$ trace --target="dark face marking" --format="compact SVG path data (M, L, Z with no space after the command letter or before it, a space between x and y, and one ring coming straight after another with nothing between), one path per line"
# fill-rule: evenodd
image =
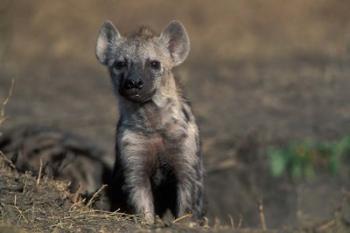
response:
M114 54L114 62L109 68L115 90L123 97L133 102L144 103L150 100L160 86L160 81L164 73L165 68L160 61L164 55L161 50L157 48L155 36L147 35L147 37L142 33L139 35L134 35L119 45Z

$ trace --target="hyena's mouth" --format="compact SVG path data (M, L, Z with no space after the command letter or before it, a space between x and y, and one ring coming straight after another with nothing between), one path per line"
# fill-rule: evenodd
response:
M144 103L150 101L155 93L155 90L150 91L152 92L145 93L141 91L130 91L120 90L119 92L121 96L122 96L128 100L133 102L140 103Z

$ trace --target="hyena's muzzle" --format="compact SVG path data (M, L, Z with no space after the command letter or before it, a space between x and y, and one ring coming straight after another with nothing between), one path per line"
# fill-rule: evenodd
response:
M119 78L120 82L119 87L119 94L129 100L135 102L143 103L149 101L152 97L156 91L154 84L154 79L148 75L143 69L141 64L130 64L132 70L121 73ZM116 66L121 65L117 62ZM137 66L141 66L140 68L135 67Z

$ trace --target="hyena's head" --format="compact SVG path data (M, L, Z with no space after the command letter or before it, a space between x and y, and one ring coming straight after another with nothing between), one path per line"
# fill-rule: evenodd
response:
M146 27L141 27L139 32L128 37L123 37L111 22L105 22L101 27L97 41L96 52L96 56L101 63L107 66L110 72L115 91L125 98L130 101L141 103L148 102L162 85L164 79L168 77L166 74L170 72L173 67L182 63L186 58L190 49L190 42L184 26L179 21L172 21L163 31L160 35L155 35L152 30Z

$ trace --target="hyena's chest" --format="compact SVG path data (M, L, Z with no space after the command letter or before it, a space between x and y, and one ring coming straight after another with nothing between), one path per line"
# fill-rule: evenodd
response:
M179 169L179 165L184 159L182 156L183 146L186 140L186 128L179 125L168 126L171 128L159 130L152 132L148 132L125 130L121 140L120 151L122 166L129 170L138 170L144 176L150 177L153 184L157 186L174 181L175 174Z
M198 131L195 122L186 117L190 112L186 115L181 108L175 108L169 103L169 107L160 110L152 105L142 111L142 114L131 124L132 121L124 118L126 123L121 122L118 134L118 146L121 165L130 170L137 170L148 176L158 177L169 177L191 165L195 164L197 160L198 142Z
M188 132L187 128L185 124L178 121L173 121L159 128L145 130L135 129L127 129L123 131L120 139L119 148L123 151L122 156L126 158L134 158L144 162L148 162L152 163L163 162L167 161L170 162L174 160L174 156L175 157L180 155L188 136Z
M189 134L188 127L188 123L182 113L169 101L169 104L163 108L159 108L153 104L148 104L141 110L137 116L137 120L133 121L136 123L130 127L125 127L121 135L121 149L125 150L124 156L138 156L142 160L147 160L151 161L159 159L173 159L172 157L177 155L183 147Z

